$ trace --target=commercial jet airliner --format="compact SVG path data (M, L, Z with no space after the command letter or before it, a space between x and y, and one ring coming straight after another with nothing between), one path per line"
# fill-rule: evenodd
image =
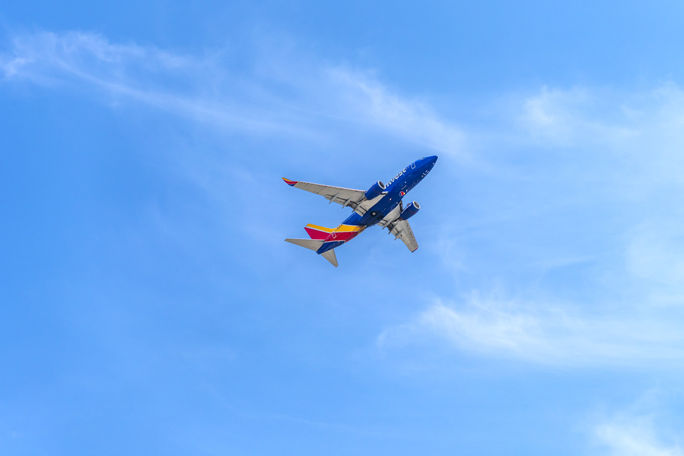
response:
M309 224L304 227L311 239L285 239L285 241L310 249L321 255L334 266L338 266L335 249L356 236L368 227L376 224L386 229L397 238L401 239L412 253L419 247L407 220L419 211L420 205L414 201L403 207L402 198L430 172L437 160L438 156L430 156L418 160L403 169L385 185L379 180L366 191L344 188L291 180L282 178L288 185L323 196L331 202L335 202L345 207L350 207L355 211L335 229Z

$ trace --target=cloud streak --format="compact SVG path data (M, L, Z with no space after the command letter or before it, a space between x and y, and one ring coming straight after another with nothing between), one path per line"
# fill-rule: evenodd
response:
M684 451L679 446L673 445L669 445L660 441L654 434L651 423L642 421L640 422L621 422L605 423L597 427L596 432L596 437L608 450L608 454L618 456L680 456L684 455Z
M638 368L668 365L673 369L684 360L684 338L677 324L669 324L653 317L640 320L603 316L591 316L572 314L562 306L522 304L517 302L482 298L475 294L462 306L439 300L405 324L386 329L378 336L378 344L383 349L391 349L419 343L438 346L443 344L463 352L517 360L550 366L589 367L604 366Z
M220 51L198 56L182 55L149 46L113 43L99 35L81 32L54 33L40 32L32 34L14 36L0 58L1 73L5 81L23 81L49 87L66 86L76 90L90 89L121 102L135 102L221 128L249 135L283 135L314 138L327 134L332 135L353 125L359 125L376 133L438 152L458 156L462 154L463 134L457 126L441 117L427 104L392 91L367 73L338 66L332 67L297 56L278 57L276 53L261 58L269 61L267 65L246 63L241 69L231 68ZM259 72L252 67L272 67L279 66L277 73Z
M675 438L672 433L667 432L670 427L666 425L661 416L657 416L657 410L640 410L639 402L628 410L596 421L592 428L593 440L597 448L596 454L623 456L684 456L684 451Z

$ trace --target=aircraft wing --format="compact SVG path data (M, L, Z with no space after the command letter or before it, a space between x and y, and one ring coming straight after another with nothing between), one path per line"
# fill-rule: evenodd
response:
M334 202L345 207L349 206L353 208L355 212L363 215L378 201L384 196L384 193L370 200L366 200L365 196L366 192L362 190L351 189L299 181L295 181L283 178L284 181L290 186L323 196L331 202Z
M390 233L401 240L411 252L413 252L418 249L418 244L408 221L399 218L403 209L403 205L401 203L391 211L379 224L381 226L388 229Z

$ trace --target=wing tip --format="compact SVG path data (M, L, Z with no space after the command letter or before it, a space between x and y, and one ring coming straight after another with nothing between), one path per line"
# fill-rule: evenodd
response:
M284 177L282 177L283 181L290 186L293 186L297 184L298 182L299 181L290 180Z

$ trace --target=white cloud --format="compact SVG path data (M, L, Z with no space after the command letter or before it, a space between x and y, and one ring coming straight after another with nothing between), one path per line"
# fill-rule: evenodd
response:
M453 156L462 154L462 132L452 123L443 119L425 103L413 100L390 90L377 80L364 73L309 61L299 56L263 56L258 58L278 60L276 64L252 66L271 68L278 66L278 71L256 71L250 66L254 62L243 62L240 69L233 68L216 52L198 56L180 55L151 46L112 43L102 36L82 32L56 33L43 32L13 37L9 48L0 59L0 67L6 81L28 81L45 86L69 85L73 88L95 89L105 96L114 97L117 102L134 101L198 121L247 134L272 134L314 138L356 124L380 134Z
M598 454L603 454L619 456L684 456L684 451L674 440L664 438L663 433L657 431L652 415L628 415L622 414L603 421L597 424L594 429L594 437L601 450Z
M548 149L571 147L576 150L579 159L609 157L615 159L618 165L647 165L646 170L667 171L673 160L682 163L681 149L684 144L684 89L674 83L663 83L649 88L638 90L623 90L593 87L576 87L568 89L542 87L538 92L514 99L513 103L504 109L511 118L517 121L503 126L507 137L516 136L531 146L542 146Z
M525 98L522 102L522 107L520 119L523 129L527 131L530 136L541 142L549 144L570 146L582 142L624 141L631 138L637 133L630 123L625 124L622 110L611 103L615 100L609 100L609 93L596 92L583 88L575 88L567 90L553 89L543 87L540 92Z
M440 118L429 105L423 102L403 98L391 92L379 82L360 73L351 72L345 69L335 68L327 72L332 82L343 90L344 96L341 101L349 106L350 111L357 111L362 117L360 121L370 123L388 131L393 134L429 148L435 151L456 155L462 154L464 138L462 131L454 124Z
M378 336L379 346L384 349L400 348L408 345L446 342L448 346L461 351L503 358L515 359L550 366L615 366L639 368L661 365L676 369L684 359L684 337L676 322L669 322L661 317L630 318L623 315L611 316L582 315L570 312L566 307L545 303L539 305L498 299L485 299L474 293L464 304L459 306L438 301L405 324L388 328Z
M151 46L113 44L99 35L79 32L70 32L62 34L44 32L14 37L9 56L1 60L6 79L23 80L50 87L70 85L80 90L94 89L118 102L133 101L219 127L251 133L307 134L306 130L286 119L278 119L263 107L259 110L235 103L229 96L224 100L215 94L205 92L205 86L215 78L229 78L211 57L198 58L170 53Z

